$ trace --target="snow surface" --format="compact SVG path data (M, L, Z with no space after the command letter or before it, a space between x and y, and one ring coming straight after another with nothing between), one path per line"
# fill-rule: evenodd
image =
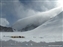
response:
M0 36L1 37L0 40L4 40L6 41L12 39L12 40L19 41L19 42L30 41L31 40L37 42L45 41L45 42L63 41L63 35L62 35L63 31L62 31L63 25L62 24L63 23L62 19L63 21L62 14L63 12L61 14L61 9L56 9L54 12L57 12L57 13L55 13L55 15L56 17L53 18L50 20L48 20L46 16L44 20L47 19L48 21L45 23L32 30L26 32L18 32L18 31L15 31L15 32L0 32L1 35ZM29 20L30 19L30 17L28 17L21 20L18 20L16 24L15 23L13 27L16 27L16 29L18 29L18 27L20 27L21 25L22 24L23 27L25 27L28 23L31 24L31 23L34 23L35 24L36 22L34 22L35 19L32 19L35 18L35 16L33 18L31 18L32 20L27 22L27 20ZM13 35L15 36L16 35L16 36L25 36L25 38L16 38L14 39L14 38L10 38L10 37L4 37L4 36L13 36ZM42 21L38 18L39 16L36 17L37 19L36 20L38 20L39 19L39 21ZM25 21L25 23L22 24L22 22L24 22ZM50 14L53 13L52 11ZM22 21L22 20L24 20L24 21ZM54 10L54 9L51 9ZM19 28L22 29L22 28ZM56 11L56 10L58 10ZM30 22L32 22L30 23ZM27 23L25 24L25 23ZM57 11L58 11L58 12ZM60 14L59 13L60 13ZM47 14L46 14L47 15ZM58 14L59 14L59 15ZM57 16L56 15L57 15ZM41 18L41 17L40 18ZM25 19L25 20L24 19ZM40 23L41 24L41 23ZM18 26L18 27L17 26ZM42 37L42 38L41 38Z

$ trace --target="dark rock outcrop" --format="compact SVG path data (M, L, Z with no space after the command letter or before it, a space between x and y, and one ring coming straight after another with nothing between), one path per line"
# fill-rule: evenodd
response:
M0 32L13 32L12 28L10 27L8 27L0 26Z

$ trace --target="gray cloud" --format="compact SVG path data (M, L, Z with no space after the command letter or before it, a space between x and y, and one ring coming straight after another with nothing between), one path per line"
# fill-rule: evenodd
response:
M46 11L53 8L56 7L56 2L50 0L2 0L2 8L3 10L2 10L2 17L7 18L10 21L11 24L13 24L13 22L15 22L17 20L21 18L23 18L28 16L32 16L40 12ZM11 19L12 18L12 19ZM11 20L12 20L12 21Z
M46 0L42 0L42 1L41 0L34 1L34 0L19 0L17 4L15 3L16 6L15 8L16 8L16 12L19 18L21 17L22 18L22 17L32 16L39 12L46 11L53 8L56 7L56 3L55 2L49 1L50 0L46 1ZM41 1L41 2L40 2ZM44 1L44 2L43 2Z
M28 9L32 9L36 11L45 11L46 9L50 9L55 7L55 2L54 1L46 0L19 0L20 2L21 3L22 3L24 7Z
M10 14L12 12L12 14L14 14L20 17L26 17L26 16L30 16L36 14L36 12L45 11L49 9L51 9L54 8L56 5L55 5L55 2L53 2L49 0L2 0L3 3L6 3L6 5L4 7L6 11L8 9L9 12ZM5 8L5 7L7 7ZM6 8L8 8L6 9ZM7 1L7 2L6 2ZM15 1L16 1L16 2ZM6 6L7 5L7 6Z

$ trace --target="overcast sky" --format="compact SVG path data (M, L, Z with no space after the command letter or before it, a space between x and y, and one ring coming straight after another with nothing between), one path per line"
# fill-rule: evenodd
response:
M56 3L56 0L0 0L0 18L6 19L6 22L9 22L6 24L6 26L10 26L13 25L14 22L16 22L17 20L28 16L32 16L38 13L39 12L47 11L51 9L57 7L57 3ZM1 22L1 20L0 21ZM2 21L3 21L3 20ZM9 23L9 24L8 24ZM8 25L7 24L8 24Z

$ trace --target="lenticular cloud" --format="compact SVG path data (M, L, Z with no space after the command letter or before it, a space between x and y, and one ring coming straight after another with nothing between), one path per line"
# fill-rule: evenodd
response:
M56 16L60 13L62 12L62 11L61 7L57 7L59 8L55 8L45 12L41 12L37 14L34 16L27 17L19 20L13 25L13 29L20 31L26 31L34 29L45 23L47 21Z

